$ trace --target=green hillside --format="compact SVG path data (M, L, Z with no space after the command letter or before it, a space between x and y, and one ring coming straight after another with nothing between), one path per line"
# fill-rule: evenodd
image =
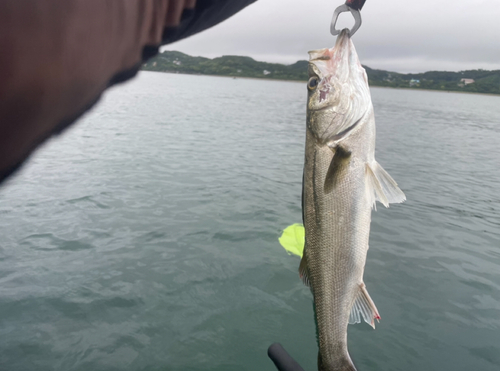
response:
M227 56L211 59L200 57L194 57L175 51L165 51L143 65L142 69L149 71L171 72L176 73L211 75L242 77L263 78L268 78L286 80L307 80L307 61L301 61L291 65L286 65L256 61L250 57L238 56Z
M176 73L195 74L272 79L306 81L308 77L307 68L308 62L304 60L299 61L291 65L286 65L274 63L260 62L249 57L239 56L225 56L212 59L201 57L193 57L177 51L165 51L143 65L141 70ZM415 74L403 74L381 70L377 70L364 66L371 86L381 86L399 88L426 89L500 94L500 70L491 71L483 70L472 70L456 72L434 71ZM467 79L464 83L463 79Z

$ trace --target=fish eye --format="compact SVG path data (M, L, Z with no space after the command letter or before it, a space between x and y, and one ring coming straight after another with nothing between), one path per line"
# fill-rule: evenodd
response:
M307 86L309 90L314 90L318 85L319 81L318 77L314 76L309 79Z

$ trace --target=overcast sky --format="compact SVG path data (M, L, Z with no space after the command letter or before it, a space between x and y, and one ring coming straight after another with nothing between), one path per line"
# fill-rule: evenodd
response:
M431 70L500 69L500 0L366 0L362 13L363 24L353 38L362 63L372 68L401 72L423 72ZM182 41L166 46L161 50L178 50L194 56L216 57L224 55L247 55L257 60L290 64L302 59L308 59L307 51L332 46L336 40L330 35L329 28L334 9L346 0L257 0L254 4L214 28ZM350 13L344 13L339 20L341 26L351 27L354 22Z

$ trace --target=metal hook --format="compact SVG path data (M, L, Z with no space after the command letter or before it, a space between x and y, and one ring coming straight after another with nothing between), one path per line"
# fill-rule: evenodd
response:
M355 21L354 25L350 31L350 36L352 37L356 31L360 28L362 22L361 15L359 11L352 8L345 4L343 4L335 9L332 20L330 30L332 35L336 36L336 35L340 34L341 30L337 30L336 27L337 20L340 14L340 13L350 11L353 16Z

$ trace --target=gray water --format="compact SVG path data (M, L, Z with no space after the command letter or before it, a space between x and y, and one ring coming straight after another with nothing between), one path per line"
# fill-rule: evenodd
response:
M301 221L300 201L305 128L306 87L300 83L149 73L141 73L137 79L107 93L97 107L61 136L47 143L14 178L0 188L0 370L275 370L265 351L272 342L281 342L306 370L315 370L317 353L311 294L298 277L298 257L288 256L277 240L283 228ZM349 351L360 371L419 370L499 370L500 359L500 97L374 88L372 94L377 120L377 159L405 191L408 202L374 212L365 281L383 319L374 331L364 323L349 327Z

